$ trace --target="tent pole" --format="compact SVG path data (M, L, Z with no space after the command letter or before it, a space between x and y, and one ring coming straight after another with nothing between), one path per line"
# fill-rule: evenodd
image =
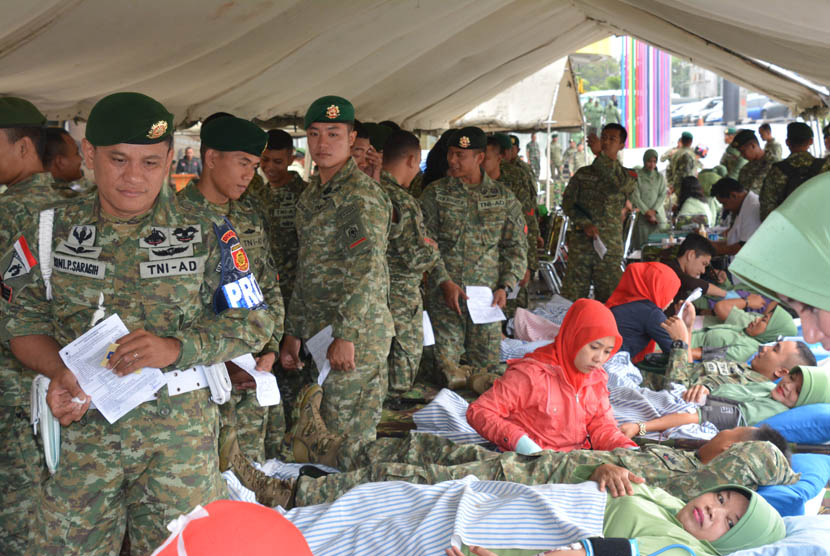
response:
M560 84L557 82L554 91L547 120L547 153L548 173L546 181L545 194L545 205L549 212L551 205L551 201L550 196L552 176L551 167L551 144L552 146L551 131L556 101L557 101L559 88Z

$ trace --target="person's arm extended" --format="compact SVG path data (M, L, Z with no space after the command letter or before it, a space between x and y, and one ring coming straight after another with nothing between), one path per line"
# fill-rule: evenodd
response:
M506 451L514 451L520 438L529 432L505 419L515 412L521 411L528 395L533 391L534 385L526 373L514 369L508 368L503 377L495 381L492 387L471 404L466 413L468 423L482 436ZM525 361L521 364L533 364Z
M645 422L646 432L661 432L671 428L689 424L699 424L700 419L697 411L690 413L679 413L671 414L652 420ZM638 423L625 423L620 425L620 429L628 438L632 438L640 433L640 427Z
M595 450L612 450L616 448L633 448L637 445L624 435L620 430L617 425L610 402L607 388L603 384L602 388L603 392L599 399L599 404L594 413L589 418L586 427L591 439L592 448Z
M727 291L711 283L709 283L704 293L706 296L723 298L727 295Z

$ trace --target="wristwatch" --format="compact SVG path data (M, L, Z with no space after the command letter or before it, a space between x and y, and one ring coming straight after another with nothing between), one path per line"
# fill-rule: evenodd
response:
M647 434L646 424L645 422L641 422L637 424L639 425L639 430L638 434L639 436L643 436Z
M684 341L680 340L674 340L671 345L672 350L673 349L688 349L689 346Z

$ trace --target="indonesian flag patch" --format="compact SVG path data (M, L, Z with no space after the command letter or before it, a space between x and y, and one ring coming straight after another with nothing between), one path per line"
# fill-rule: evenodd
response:
M3 273L3 282L29 273L33 267L37 265L37 262L30 250L24 236L21 236L15 243L13 247L14 251L10 260Z

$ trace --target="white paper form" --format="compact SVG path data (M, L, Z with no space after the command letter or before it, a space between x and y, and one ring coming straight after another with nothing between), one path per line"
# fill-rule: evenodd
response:
M253 377L256 384L256 392L257 400L260 406L270 406L280 404L280 394L276 378L271 372L256 370L256 361L252 354L248 353L233 359L231 361L244 370Z
M120 338L130 333L118 315L114 314L101 322L62 349L59 353L64 363L75 375L81 387L91 398L96 407L107 420L111 424L148 399L166 383L161 369L147 367L120 378L111 370L101 365L102 360L106 359L108 348Z
M307 340L305 344L313 359L319 371L318 380L318 385L322 386L331 369L330 363L327 358L327 351L334 339L332 326L328 325L319 332Z
M467 304L469 313L472 321L476 324L480 324L496 322L507 320L500 307L492 305L494 296L492 291L489 287L483 286L466 286L466 293L468 297Z
M423 346L431 346L435 344L434 332L432 327L430 318L427 311L423 311Z
M598 235L593 238L593 246L600 259L604 259L604 257L607 252L607 248L602 241Z
M702 296L702 289L698 287L694 289L684 301L679 310L677 314L678 318L682 320L684 310L688 304L692 303L698 299Z

